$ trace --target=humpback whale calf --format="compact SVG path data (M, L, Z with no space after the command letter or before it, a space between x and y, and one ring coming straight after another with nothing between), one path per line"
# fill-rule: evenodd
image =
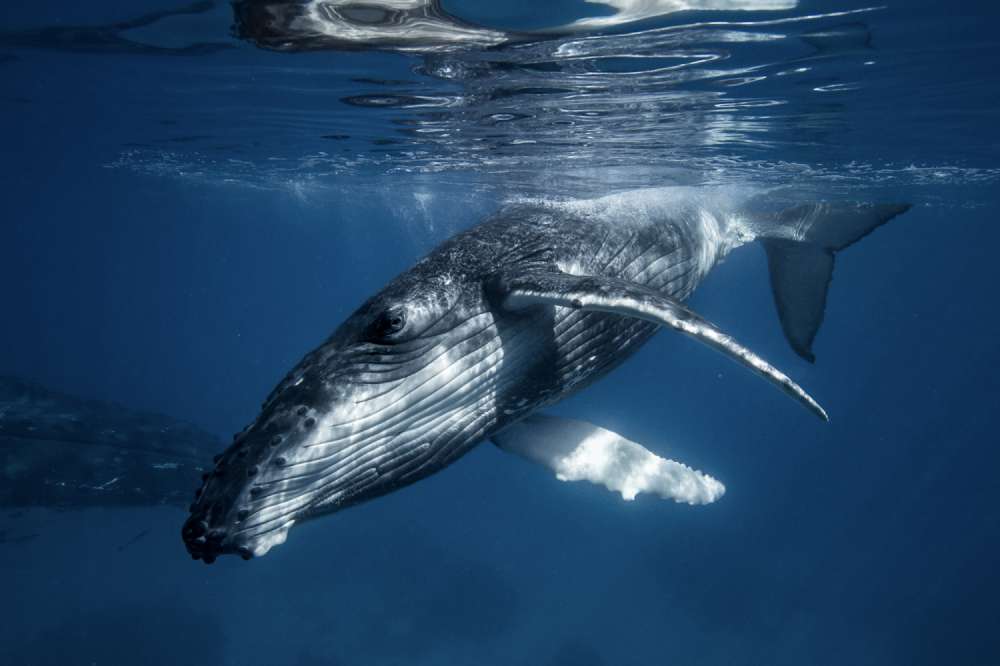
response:
M590 424L536 413L607 375L660 329L676 330L719 351L768 381L820 418L828 418L819 404L789 377L683 304L704 278L730 251L756 240L764 245L781 326L797 354L812 361L812 343L821 323L835 254L909 207L895 204L815 203L772 214L756 213L694 193L680 191L671 196L620 195L576 203L517 203L445 242L367 301L286 376L265 401L257 419L235 437L197 492L181 534L191 557L210 563L226 552L252 559L285 540L292 525L399 489L444 468L485 440L552 469L560 479L583 479L607 486L629 499L644 491L692 504L714 501L725 491L721 483L682 464L666 460L612 432Z

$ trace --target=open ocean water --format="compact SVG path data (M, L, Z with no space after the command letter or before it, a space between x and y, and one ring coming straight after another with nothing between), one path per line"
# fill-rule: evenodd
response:
M859 0L320 1L5 0L0 7L0 115L2 121L0 272L0 496L0 663L14 665L206 664L264 666L1000 665L1000 513L998 247L1000 243L1000 7L993 1L889 0L879 7ZM184 497L119 495L116 478L91 477L129 452L188 446L197 460L253 420L270 389L364 300L434 246L515 201L565 202L616 194L622 202L669 200L681 191L724 202L750 198L777 208L815 201L907 202L914 208L839 254L813 365L797 357L783 339L760 246L736 250L697 290L690 305L807 387L832 415L826 425L727 360L676 334L664 331L608 377L549 411L599 424L724 481L728 492L713 505L686 506L643 495L629 503L595 485L557 482L550 472L483 444L439 474L379 499L295 527L286 543L249 563L228 555L209 568L191 560L179 535L198 473L181 486ZM10 417L39 396L50 396L30 418Z

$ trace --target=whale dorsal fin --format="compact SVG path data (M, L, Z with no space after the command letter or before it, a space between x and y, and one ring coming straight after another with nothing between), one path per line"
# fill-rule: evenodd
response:
M554 269L548 271L534 271L518 274L497 274L493 285L502 300L503 308L518 309L535 305L554 305L592 311L598 311L637 318L672 328L686 334L726 355L772 383L823 419L828 420L827 414L819 404L791 379L766 361L678 301L639 284L613 278L593 276L577 276Z
M585 480L620 493L625 500L631 501L641 492L653 493L663 498L694 505L714 502L726 492L724 485L712 477L678 462L660 457L640 445L613 432L586 422L543 415L533 415L506 428L491 438L499 448L550 468L561 481Z

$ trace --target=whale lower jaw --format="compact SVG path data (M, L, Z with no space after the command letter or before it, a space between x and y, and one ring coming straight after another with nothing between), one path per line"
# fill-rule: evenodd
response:
M286 540L290 530L294 525L296 521L294 519L289 521L280 527L260 537L254 544L251 550L253 557L259 557L265 555L275 546L283 544Z

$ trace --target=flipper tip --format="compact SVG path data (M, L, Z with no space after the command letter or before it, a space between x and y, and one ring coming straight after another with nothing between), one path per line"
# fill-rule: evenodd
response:
M814 414L825 422L829 422L829 416L825 409L814 399L806 392L796 385L794 385L796 389L794 396L798 398L799 402Z

